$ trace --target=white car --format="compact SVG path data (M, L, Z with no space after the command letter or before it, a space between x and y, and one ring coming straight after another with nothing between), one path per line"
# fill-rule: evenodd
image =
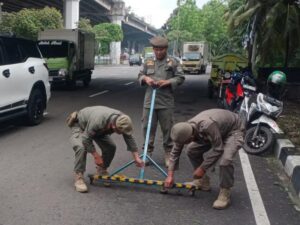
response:
M36 42L24 39L12 37L0 36L0 122L19 116L25 116L25 118L30 125L37 125L42 121L47 104L51 94L50 92L49 73L45 61L42 57L38 48Z

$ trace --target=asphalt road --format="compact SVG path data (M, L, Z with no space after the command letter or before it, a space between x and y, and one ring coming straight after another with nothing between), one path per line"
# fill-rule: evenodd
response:
M214 172L210 172L212 188L212 192L197 192L195 197L191 197L185 192L163 195L155 188L120 184L116 184L109 188L98 185L89 186L90 190L87 194L78 193L74 190L73 181L73 153L69 141L70 131L65 122L67 115L71 112L87 106L98 105L104 105L118 109L128 114L132 117L135 128L134 134L140 147L143 143L141 128L141 118L144 89L138 85L137 80L138 67L102 67L98 66L94 72L92 82L89 88L78 87L76 91L67 91L60 88L53 90L46 117L43 123L35 127L27 127L19 124L15 125L11 123L1 125L0 138L0 225L135 225L139 224L176 225L186 224L191 225L207 224L218 225L238 224L251 225L286 224L293 225L299 224L300 214L295 209L286 192L282 187L273 169L266 158L258 157L249 157L251 163L247 165L248 156L241 153L243 164L237 155L235 162L235 186L232 191L232 205L228 209L219 211L211 208L212 204L218 194L218 169ZM204 109L215 107L215 100L209 100L206 96L207 75L187 75L185 83L177 90L175 117L176 121L183 121L188 119ZM112 135L118 147L116 155L111 166L110 172L132 159L131 154L127 152L125 144L121 136ZM180 169L176 174L176 181L190 181L192 176L192 168L184 152L180 161ZM153 157L159 165L163 165L163 152L161 148L161 132L157 134L156 147ZM146 167L145 178L163 180L162 176L151 167ZM133 165L122 173L130 177L137 177L139 170ZM93 173L95 168L89 155L86 174ZM252 170L255 178L251 177Z

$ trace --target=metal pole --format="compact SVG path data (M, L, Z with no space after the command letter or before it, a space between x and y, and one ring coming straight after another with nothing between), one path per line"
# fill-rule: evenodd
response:
M144 163L146 162L147 154L148 147L150 134L151 128L152 119L154 107L156 93L156 89L153 89L152 92L152 96L151 100L149 116L148 121L146 136L146 138L144 146L144 150L142 159ZM142 179L144 178L144 174L145 168L143 167L140 172L140 177L138 178Z

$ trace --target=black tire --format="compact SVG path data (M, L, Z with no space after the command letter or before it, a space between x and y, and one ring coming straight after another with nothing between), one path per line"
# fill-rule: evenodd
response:
M224 105L224 99L218 98L217 103L217 107L221 109L226 109Z
M41 123L44 117L45 103L45 98L40 89L34 89L31 93L28 103L27 110L27 120L29 125L37 125Z
M258 133L257 137L253 140L252 139L253 134L254 134L256 127L252 127L247 130L246 132L245 139L243 147L246 152L250 154L256 155L260 155L266 152L272 148L270 147L273 147L274 140L274 136L270 129L264 126L261 126L258 131Z
M88 87L91 81L91 75L88 75L84 80L83 78L83 83L84 87Z
M66 87L70 90L74 90L76 87L76 80L72 80L74 79L70 80L67 80L66 83Z
M214 88L212 84L212 81L210 80L208 80L208 89L207 90L208 98L212 99L214 94Z

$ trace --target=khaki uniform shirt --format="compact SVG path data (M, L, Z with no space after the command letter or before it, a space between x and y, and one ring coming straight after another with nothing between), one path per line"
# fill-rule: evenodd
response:
M140 72L138 76L139 81L141 85L146 84L142 81L144 76L148 76L156 81L163 80L169 80L172 84L169 86L157 89L155 102L154 109L174 108L174 91L177 87L177 86L181 85L184 81L183 71L181 65L174 58L167 56L162 61L150 59L146 61L143 68ZM144 101L144 108L150 108L152 88L148 86L146 90Z
M197 131L196 136L194 141L197 142L198 141L203 143L205 141L213 147L207 154L201 166L202 168L206 170L216 162L223 153L224 149L223 147L223 143L226 138L230 136L237 131L241 131L244 132L244 128L243 124L238 115L234 113L227 110L219 109L212 109L201 112L197 115L188 121L193 127ZM175 170L178 165L180 155L184 146L175 143L171 153L170 163L169 170Z
M122 112L108 107L102 106L94 106L92 107L87 107L83 109L78 112L78 123L83 132L82 135L82 142L85 147L87 152L91 152L95 150L93 143L93 138L97 136L108 135L112 134L114 130L112 130L107 127L108 123L112 121L113 117L122 114ZM132 135L123 134L124 140L127 146L127 150L133 152L138 151L137 145L135 140Z

